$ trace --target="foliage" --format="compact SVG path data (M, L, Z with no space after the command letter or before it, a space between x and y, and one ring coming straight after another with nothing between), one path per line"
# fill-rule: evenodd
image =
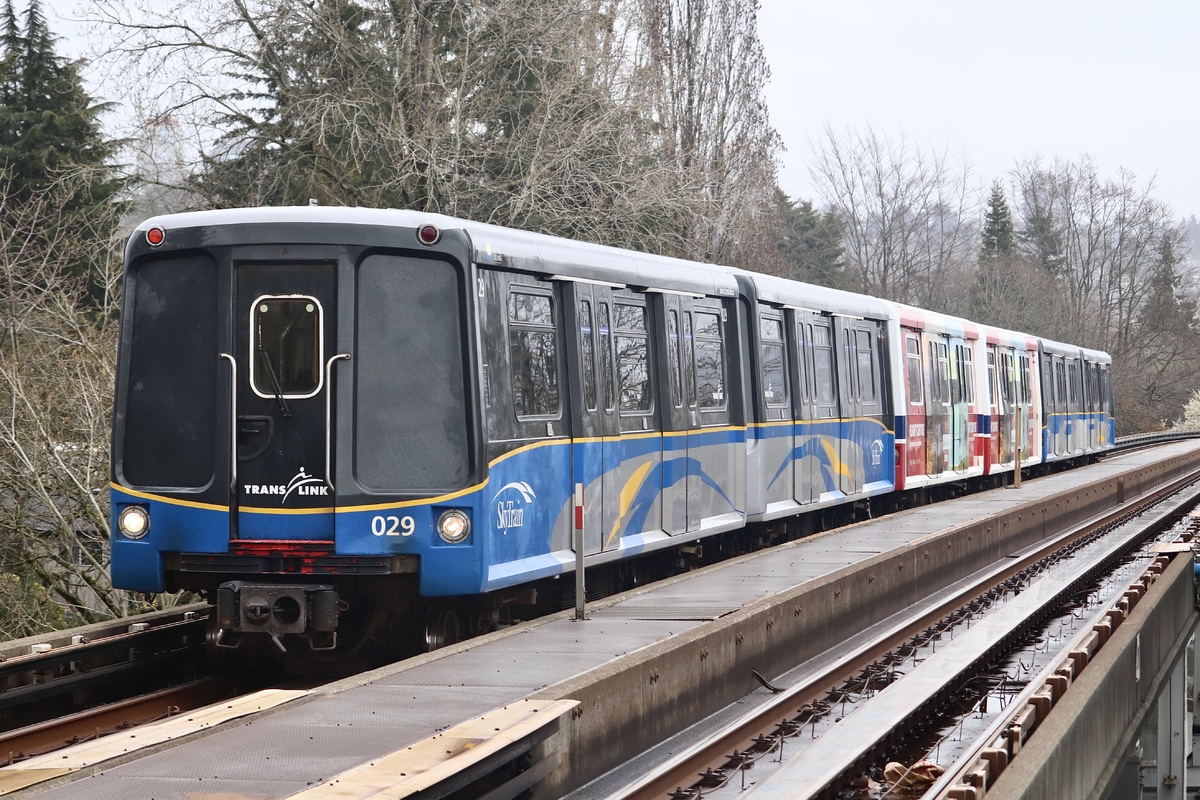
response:
M809 200L790 200L780 193L779 197L784 223L778 243L778 249L787 266L786 276L792 279L833 288L848 289L849 281L842 258L842 229L837 214L831 210L818 211Z
M112 590L108 579L107 460L116 337L115 307L97 304L85 281L71 269L88 249L106 254L99 298L111 298L119 272L118 251L110 237L116 219L103 218L94 229L80 229L69 205L89 177L75 172L21 200L21 214L8 215L12 196L0 185L0 214L10 221L0 239L0 338L0 474L6 476L0 502L0 588L0 595L12 600L0 610L0 633L18 637L71 622L77 623L125 614L130 604L126 593Z
M854 276L853 290L938 310L954 310L959 292L950 290L961 283L961 275L971 269L977 237L965 171L959 172L946 154L924 152L902 138L894 143L872 129L840 135L827 127L809 168L814 181L842 225L844 256L848 272Z
M984 262L1013 255L1016 247L1012 215L1007 203L1002 183L998 179L993 182L986 209L981 237L980 259Z
M114 277L118 273L113 236L122 206L117 197L122 185L108 164L116 146L101 135L98 118L104 106L93 104L82 84L78 65L58 58L38 0L31 0L21 25L11 0L5 2L3 14L3 51L0 60L0 314L0 473L5 476L0 502L0 635L14 637L125 613L129 598L109 586L107 509L102 494L108 479L107 451L115 343Z
M5 2L3 24L3 52L0 59L0 170L7 186L5 211L8 220L38 214L42 195L54 187L65 225L88 231L107 218L122 186L108 166L116 146L102 136L98 118L106 106L94 103L84 89L79 72L80 64L66 62L54 53L54 39L47 26L39 0L30 0L22 30L11 0ZM93 250L75 252L70 271L85 280L92 303L102 303L103 280L101 259ZM51 234L27 224L23 226L37 248L49 249ZM65 187L72 189L69 195L62 194Z
M134 73L154 77L162 92L147 115L222 133L206 142L201 167L190 182L202 205L335 204L414 208L664 253L734 260L740 243L757 241L740 233L770 215L777 143L761 98L767 70L755 34L755 4L749 0L711 0L703 5L636 0L559 0L531 5L523 0L425 0L403 4L377 0L322 0L301 4L278 0L212 0L173 8L171 25L148 24L103 2L99 14L120 31L119 55ZM678 104L680 81L696 89Z

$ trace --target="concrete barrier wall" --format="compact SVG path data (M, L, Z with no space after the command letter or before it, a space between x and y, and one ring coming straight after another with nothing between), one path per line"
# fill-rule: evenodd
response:
M1074 682L986 795L987 800L1033 800L1105 797L1124 764L1126 756L1150 708L1156 702L1199 619L1194 608L1192 558L1179 554ZM1140 679L1136 679L1140 651Z
M544 746L561 750L562 766L536 789L535 798L558 797L617 766L758 688L750 670L769 676L780 674L843 643L850 632L861 630L1008 555L1024 550L1055 531L1084 521L1143 494L1145 490L1200 464L1199 449L1065 492L1029 502L958 527L935 532L915 542L814 580L548 689L536 696L581 702L558 735Z

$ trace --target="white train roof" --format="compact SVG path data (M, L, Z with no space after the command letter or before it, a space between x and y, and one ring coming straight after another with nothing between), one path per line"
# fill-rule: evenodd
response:
M246 224L359 225L413 228L428 224L437 225L442 231L463 230L470 238L475 262L484 265L497 265L570 279L595 281L713 296L736 296L736 283L733 270L729 268L633 251L467 220L439 214L408 210L317 206L289 206L199 211L153 217L141 223L136 230L141 233L152 227L174 228Z

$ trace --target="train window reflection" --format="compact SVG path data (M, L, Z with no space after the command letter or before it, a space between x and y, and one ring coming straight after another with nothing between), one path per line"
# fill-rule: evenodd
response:
M787 378L782 324L781 320L765 316L760 322L762 373L762 388L764 400L767 406L782 408L787 406L789 401L788 382Z
M651 410L649 367L649 341L646 323L646 310L643 306L620 303L614 304L616 361L620 390L620 409L624 412L636 411L647 412Z
M557 347L557 333L554 327L553 307L549 296L513 291L509 297L509 343L514 407L518 418L554 416L559 412L559 397Z
M695 354L699 405L701 409L720 409L725 407L726 399L724 388L723 371L724 361L720 322L718 315L714 313L696 312L695 317Z

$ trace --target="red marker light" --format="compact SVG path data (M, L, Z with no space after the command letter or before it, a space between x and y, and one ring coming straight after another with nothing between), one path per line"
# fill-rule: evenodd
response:
M159 227L152 227L146 231L145 237L147 242L152 246L156 247L161 245L165 240L165 231Z
M440 238L440 229L434 225L429 224L419 227L417 231L418 240L424 245L429 246L436 244Z

